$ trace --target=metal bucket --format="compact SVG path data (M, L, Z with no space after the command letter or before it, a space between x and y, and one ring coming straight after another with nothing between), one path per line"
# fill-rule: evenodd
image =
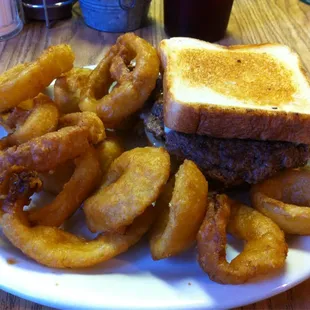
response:
M146 20L151 0L80 0L80 5L84 20L87 25L100 31L113 32L125 32L132 31L142 26Z

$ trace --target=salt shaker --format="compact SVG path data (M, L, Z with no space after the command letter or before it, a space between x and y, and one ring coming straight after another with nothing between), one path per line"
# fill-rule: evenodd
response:
M20 18L21 6L19 0L0 0L0 41L6 40L11 38L18 34L22 29L23 27L23 22L21 16Z

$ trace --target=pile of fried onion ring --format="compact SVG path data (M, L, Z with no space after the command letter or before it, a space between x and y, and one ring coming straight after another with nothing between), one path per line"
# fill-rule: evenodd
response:
M170 176L170 156L165 150L153 148L138 148L125 152L117 135L107 130L105 125L113 127L124 121L142 107L155 87L159 72L159 60L155 48L144 40L131 33L122 35L94 71L82 68L73 68L74 54L68 45L52 46L45 51L33 62L19 65L0 75L0 123L9 134L0 140L0 222L4 235L18 248L27 255L43 265L58 268L78 268L91 266L111 258L125 251L134 244L147 232L155 218L155 210L152 206ZM105 221L99 225L104 233L89 241L64 230L70 217L88 200L96 196L105 187L105 197L110 195L111 199L106 201L107 212L112 208L116 216L107 214L107 220L116 221L105 226ZM39 198L42 190L50 192L56 196L48 203L35 199L32 204L32 195L38 193ZM56 78L54 90L55 103L49 96L43 94L46 87ZM109 206L115 197L122 198L122 205ZM86 207L88 221L92 218L94 211ZM99 107L94 109L89 104L84 110L85 99ZM110 63L106 63L112 53L113 57ZM102 67L107 65L106 71L101 71ZM127 213L122 213L126 206ZM100 203L99 208L105 208Z
M293 169L281 172L275 176L251 187L251 198L253 207L271 219L285 232L291 234L306 235L310 235L310 190L310 169L305 167L306 168Z
M78 268L91 266L110 259L119 254L126 251L129 247L136 243L149 228L154 218L153 214L154 210L150 208L139 217L136 218L130 227L128 227L125 234L111 234L107 233L99 236L93 240L87 241L82 238L66 232L59 228L40 225L35 226L31 226L23 209L29 202L29 198L37 189L40 185L40 180L36 178L35 173L21 170L16 173L12 173L10 187L10 191L2 203L2 209L6 211L2 216L1 222L3 234L10 240L10 242L28 256L40 263L46 266L57 268Z

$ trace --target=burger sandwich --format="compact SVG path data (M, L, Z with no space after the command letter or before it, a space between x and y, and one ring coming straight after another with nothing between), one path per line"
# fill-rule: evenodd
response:
M170 153L182 160L186 158L194 161L209 180L214 180L228 187L245 183L253 184L270 177L280 170L304 166L309 158L310 130L310 92L309 81L301 66L300 58L287 46L276 44L246 45L225 47L190 38L172 38L160 42L159 53L163 69L163 96L156 101L148 113L144 113L145 130L153 143L162 143Z

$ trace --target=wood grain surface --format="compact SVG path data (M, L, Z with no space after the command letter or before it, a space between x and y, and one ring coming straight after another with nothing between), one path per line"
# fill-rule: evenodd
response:
M228 29L227 36L219 43L227 45L272 42L280 42L288 45L300 54L305 68L310 73L310 6L296 0L235 0L233 10ZM76 67L98 63L109 45L113 44L119 34L102 33L89 28L84 24L78 6L74 6L73 19L57 22L52 29L46 29L43 23L35 22L27 24L21 34L11 40L0 43L0 73L18 63L32 60L36 57L49 45L66 42L71 45L76 54ZM258 303L240 308L241 309L310 309L310 279L294 288L282 294ZM153 0L150 11L148 24L135 32L155 45L161 40L166 37L163 26L162 0ZM0 290L0 310L23 309L48 309L48 308L29 302L4 292Z

